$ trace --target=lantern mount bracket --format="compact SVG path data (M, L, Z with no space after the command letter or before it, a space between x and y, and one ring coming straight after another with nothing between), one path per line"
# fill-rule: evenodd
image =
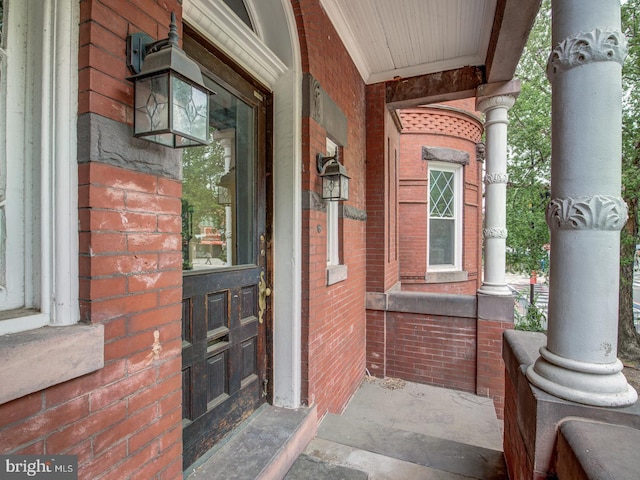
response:
M157 51L167 46L174 46L179 48L178 44L177 23L175 13L172 12L169 33L167 38L159 40L155 40L150 36L141 32L129 34L126 40L126 50L127 66L131 72L135 75L141 72L145 57L150 53Z
M317 169L318 173L322 174L325 170L326 166L331 162L334 161L339 164L339 154L337 149L336 152L333 156L326 156L321 153L316 154Z

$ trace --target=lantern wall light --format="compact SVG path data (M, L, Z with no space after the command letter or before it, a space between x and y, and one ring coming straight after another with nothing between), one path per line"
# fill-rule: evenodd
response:
M339 151L337 148L335 153L332 157L327 157L320 153L316 156L318 173L322 179L322 198L326 200L335 201L341 201L348 200L349 196L349 178L345 167L339 162Z
M127 65L133 75L127 79L134 82L134 136L174 148L204 145L208 145L209 119L209 95L215 93L205 86L200 67L179 48L176 20L176 16L172 12L168 38L156 41L144 33L135 33L127 36Z

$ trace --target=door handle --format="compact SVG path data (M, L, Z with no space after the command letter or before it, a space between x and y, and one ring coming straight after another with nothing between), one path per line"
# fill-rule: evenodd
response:
M258 301L259 311L258 315L259 323L263 323L264 317L264 312L266 308L266 298L270 296L272 292L271 288L267 287L265 277L265 273L263 270L260 274L260 278L258 286L259 296Z

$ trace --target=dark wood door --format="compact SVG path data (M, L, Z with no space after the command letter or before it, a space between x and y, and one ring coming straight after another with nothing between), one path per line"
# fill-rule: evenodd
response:
M193 39L186 35L184 45L186 52L202 65L206 85L217 93L210 98L210 126L211 142L210 146L187 149L183 153L183 345L182 353L183 397L183 451L185 468L212 447L265 402L266 390L265 306L267 270L266 245L266 117L265 94L232 70Z

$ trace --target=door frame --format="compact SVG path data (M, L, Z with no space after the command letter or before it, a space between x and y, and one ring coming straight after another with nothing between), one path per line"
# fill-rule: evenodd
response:
M273 194L269 195L274 215L272 221L272 284L274 292L271 303L272 317L276 319L272 345L273 355L273 404L294 409L301 406L302 364L301 344L302 276L302 176L302 77L301 54L295 15L290 0L244 0L254 14L254 20L260 24L253 33L220 2L205 0L183 0L183 20L213 46L233 57L236 64L267 87L273 92L273 117L278 120L273 125L273 163L272 178Z

